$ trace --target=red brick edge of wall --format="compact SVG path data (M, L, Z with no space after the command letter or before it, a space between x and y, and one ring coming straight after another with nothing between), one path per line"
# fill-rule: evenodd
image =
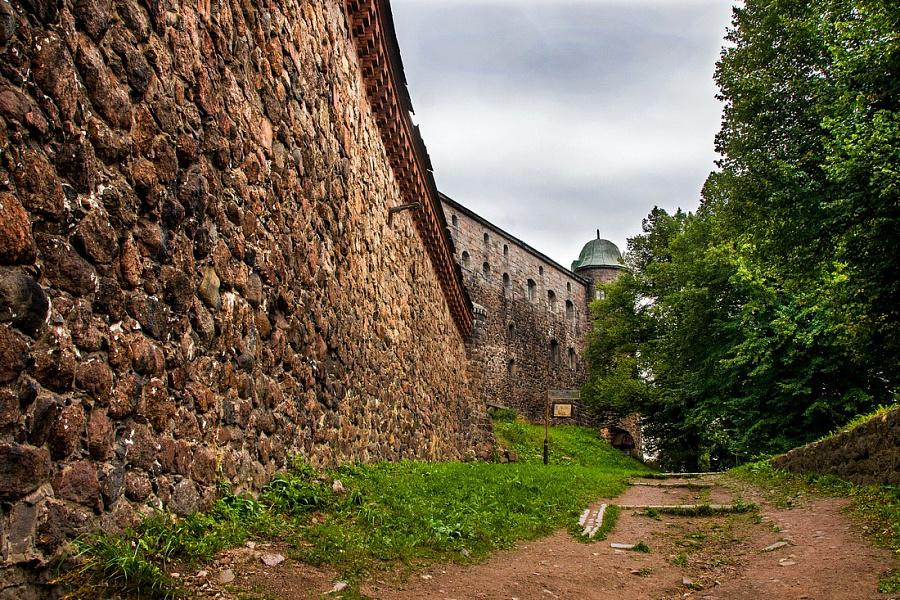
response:
M405 203L419 202L421 206L412 212L415 226L432 263L456 325L463 339L468 339L473 332L472 304L464 287L461 274L453 256L453 248L431 171L430 160L422 140L410 117L411 103L408 94L388 0L344 0L347 18L356 46L368 98L380 130L390 163Z
M896 409L828 439L795 449L770 461L773 467L798 474L813 473L824 475L832 474L859 485L900 485L900 409Z

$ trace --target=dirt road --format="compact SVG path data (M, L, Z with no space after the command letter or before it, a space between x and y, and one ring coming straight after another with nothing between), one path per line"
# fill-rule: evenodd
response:
M583 599L652 600L689 599L844 600L886 600L897 596L877 593L878 578L893 566L889 551L869 546L853 524L840 512L844 501L831 498L808 499L800 506L789 510L773 508L758 489L719 475L696 480L640 482L615 500L615 504L633 506L755 502L761 507L759 513L727 514L709 517L677 516L635 508L622 510L619 522L605 541L581 543L563 531L504 552L477 566L436 565L407 577L363 582L361 593L380 600L514 600ZM318 597L340 586L330 573L288 560L274 568L262 565L259 554L273 549L244 549L227 555L217 567L233 569L237 577L232 585L283 600ZM610 543L635 544L643 542L650 552L616 549ZM213 584L208 588L229 597L234 595Z

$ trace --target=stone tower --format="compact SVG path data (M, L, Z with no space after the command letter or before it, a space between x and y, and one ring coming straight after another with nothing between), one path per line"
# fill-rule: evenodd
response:
M572 263L571 271L591 282L588 287L586 301L589 302L598 298L597 283L608 283L617 279L620 272L624 267L621 252L613 242L601 238L599 229L596 239L591 240L585 244L577 260Z

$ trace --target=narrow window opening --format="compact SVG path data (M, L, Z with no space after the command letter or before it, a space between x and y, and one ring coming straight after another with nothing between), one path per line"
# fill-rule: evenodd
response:
M577 356L574 348L570 347L568 350L568 365L570 369L575 370L577 365Z
M489 233L485 232L483 237L484 241L485 244L489 243L490 239Z
M458 227L458 219L457 215L453 214L452 216L451 214L451 223L453 227Z
M527 282L526 297L528 301L534 301L535 297L536 289L536 284L534 280L528 278Z
M566 300L566 316L568 320L574 320L575 314L574 303L570 300Z
M544 270L543 266L539 266L539 275L543 275L544 274Z
M491 268L488 262L484 262L482 268L484 277L489 277L491 273Z
M504 244L503 249L503 253L504 257L508 257L509 251L508 245L506 244Z
M514 340L516 336L516 329L514 324L513 323L509 323L507 327L507 336L508 340Z
M558 364L560 359L559 352L559 345L556 339L552 339L550 342L550 354L549 358L551 363Z
M469 268L470 264L470 256L468 252L467 251L463 251L461 255L461 258L462 266L466 268Z
M503 273L502 278L504 288L508 288L510 285L510 278L508 273Z
M515 359L510 359L507 366L508 368L508 376L513 379L517 373L517 367Z

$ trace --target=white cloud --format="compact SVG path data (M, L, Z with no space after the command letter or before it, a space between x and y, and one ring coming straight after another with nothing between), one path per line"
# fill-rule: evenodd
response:
M625 238L640 233L641 221L654 206L696 208L703 180L713 167L713 144L722 108L714 98L713 69L730 16L731 3L726 0L606 0L582 1L512 0L392 0L397 32L416 115L434 165L436 182L442 191L567 266L597 227L624 250Z

